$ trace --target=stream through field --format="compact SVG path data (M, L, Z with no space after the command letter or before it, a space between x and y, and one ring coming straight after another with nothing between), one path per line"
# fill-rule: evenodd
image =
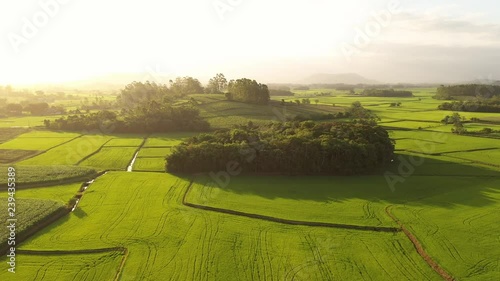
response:
M137 158L139 152L136 152L132 160L127 168L127 172L132 172L133 170L133 166Z

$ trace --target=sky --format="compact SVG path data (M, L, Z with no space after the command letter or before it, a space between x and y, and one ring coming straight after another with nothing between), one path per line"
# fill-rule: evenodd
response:
M493 0L470 1L460 0L341 0L131 0L127 1L109 0L26 0L22 1L0 0L0 84L62 83L115 74L129 73L144 74L153 80L157 77L192 76L204 81L220 72L231 78L247 77L266 82L298 82L315 73L357 73L367 78L389 83L425 83L471 81L477 79L500 80L500 10Z

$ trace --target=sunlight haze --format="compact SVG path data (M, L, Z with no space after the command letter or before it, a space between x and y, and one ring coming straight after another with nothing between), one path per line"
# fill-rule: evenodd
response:
M152 73L170 77L190 75L205 81L215 73L222 72L232 79L245 76L269 82L298 82L315 73L355 73L380 82L455 82L479 79L499 79L500 27L498 12L493 1L481 1L481 4L464 1L434 1L375 1L371 0L341 1L283 1L246 0L122 1L81 1L73 0L9 1L1 0L0 5L0 31L2 38L0 45L0 83L9 84L54 83L82 80L113 74L137 74ZM355 39L360 29L363 33L368 24L375 22L374 15L389 12L391 18L362 45L356 46ZM22 34L28 22L35 25L36 32L31 31L29 38ZM346 56L346 45L355 52ZM396 7L397 13L390 13L390 5ZM45 22L42 13L46 14L51 13Z

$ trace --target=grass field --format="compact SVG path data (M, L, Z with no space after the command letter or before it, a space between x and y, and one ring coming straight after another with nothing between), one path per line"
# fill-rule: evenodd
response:
M85 160L79 165L97 168L103 170L125 170L132 159L137 149L133 147L114 147L112 148L104 147L97 153Z
M414 89L415 98L384 98L349 96L347 92L328 89L297 91L298 96L311 98L312 105L288 106L285 113L279 104L281 100L293 101L299 97L273 97L273 106L260 106L226 101L218 95L193 95L202 114L215 128L225 128L246 122L263 123L298 114L337 112L357 100L381 117L381 124L390 130L390 136L397 142L394 163L377 174L356 177L243 175L217 178L229 184L220 187L209 174L183 177L164 173L165 158L173 146L198 133L188 132L150 135L141 149L144 135L90 135L7 128L0 128L5 134L0 140L0 161L16 166L19 183L56 180L95 175L96 170L123 170L109 172L90 185L74 212L41 231L20 246L18 280L114 280L118 270L122 280L443 280L423 259L405 233L352 229L338 226L357 226L371 228L396 228L400 226L387 214L388 209L414 235L428 255L457 280L500 280L500 248L498 216L500 209L500 149L498 136L467 136L451 134L451 125L441 125L440 120L453 112L436 110L441 101L431 99L437 89ZM65 205L80 188L81 182L17 190L16 199L30 203L28 222L45 210L45 204ZM499 129L500 114L461 112L468 120L474 117L482 120L464 124L469 131L477 131L486 128ZM38 118L19 117L0 120L0 127L12 127L5 124L37 123ZM0 280L8 280L6 260L3 255L0 259ZM285 224L283 220L325 224L330 227ZM132 172L123 172L138 148L139 152ZM333 92L331 97L315 97L320 92ZM402 102L401 107L390 107L394 102Z
M93 178L97 173L96 169L85 167L63 166L53 166L49 165L35 166L25 166L15 165L16 171L16 182L19 184L26 184L50 182L62 182L77 178L81 181L86 177ZM7 184L7 178L2 177L0 181L0 187ZM7 171L8 166L0 165L0 170Z
M10 149L0 149L0 164L5 164L14 163L22 160L27 159L41 153L41 151L32 150Z
M90 155L95 152L108 141L113 138L109 136L97 135L86 135L47 151L47 152L30 159L22 161L18 164L27 165L75 165L85 157Z
M136 147L140 146L143 141L143 138L137 138L137 136L132 136L127 138L125 137L111 139L105 146L111 147L115 146L120 147Z
M210 212L203 212L183 206L181 201L189 181L166 174L112 172L98 179L90 188L73 214L49 227L22 245L23 250L57 249L65 252L88 248L95 249L118 246L127 248L130 253L122 273L122 280L161 280L165 275L184 280L239 280L304 279L308 280L361 279L369 275L372 279L423 280L439 280L438 276L431 270L415 252L412 245L402 233L385 233L311 227L293 226ZM33 267L34 273L41 267ZM53 265L65 262L60 260ZM6 269L3 262L1 268Z
M11 139L13 139L19 135L23 134L23 133L27 132L27 129L21 128L0 128L0 144L5 142Z
M44 199L32 199L22 198L15 201L16 204L14 210L16 214L16 232L19 233L36 224L45 217L59 209L65 207L61 202ZM0 245L6 242L9 234L8 228L4 226L0 228ZM0 213L0 220L6 224L7 224L6 220L10 218L6 209L5 211ZM0 197L0 202L7 202L7 198ZM4 204L5 208L8 204Z
M148 138L144 146L146 148L152 148L156 147L157 148L166 147L168 148L176 145L181 143L183 139L198 135L196 134L198 133L186 132L175 132L177 133L161 134L154 134L148 137Z
M49 253L39 253L35 254L27 253L22 253L18 255L18 259L23 261L23 268L15 272L15 280L86 280L90 281L95 280L113 280L120 265L123 255L118 252L78 254L65 253L61 254L47 252ZM0 278L3 280L13 280L13 274L6 271L0 272Z
M160 157L165 158L165 156L171 153L171 148L142 148L139 152L138 158L139 157Z
M156 157L152 158L137 158L136 162L134 164L133 170L136 171L149 171L164 172L165 170L165 157Z
M229 128L235 125L241 124L245 124L251 121L256 124L264 124L273 121L283 121L287 118L292 118L298 115L301 115L306 117L315 114L323 114L336 113L345 110L340 107L334 107L330 104L326 105L322 104L301 105L289 104L285 106L281 106L281 98L273 97L279 100L266 105L261 105L251 104L233 101L227 101L223 95L214 95L208 97L197 95L192 96L198 103L197 107L200 111L200 115L208 120L212 127L217 128ZM293 99L289 99L293 104Z

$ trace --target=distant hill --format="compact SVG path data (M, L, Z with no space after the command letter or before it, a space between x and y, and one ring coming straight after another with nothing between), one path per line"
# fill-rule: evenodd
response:
M349 84L353 85L358 84L379 84L380 82L373 80L368 79L358 74L352 73L329 74L323 73L315 74L303 80L302 83L309 84Z

